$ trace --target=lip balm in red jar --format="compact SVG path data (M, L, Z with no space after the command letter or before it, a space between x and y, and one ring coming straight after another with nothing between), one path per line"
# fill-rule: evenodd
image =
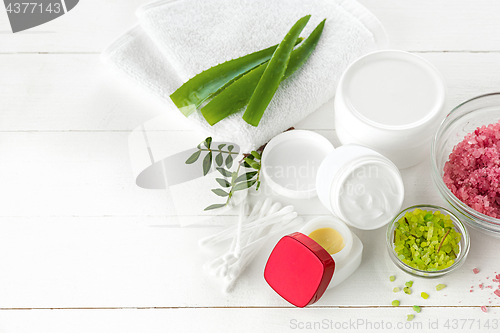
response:
M277 243L269 257L264 272L265 279L272 289L287 301L298 307L304 307L314 303L320 299L325 291L338 285L351 275L359 266L361 262L363 245L357 236L349 230L346 224L336 217L319 217L310 221L297 232L285 236Z

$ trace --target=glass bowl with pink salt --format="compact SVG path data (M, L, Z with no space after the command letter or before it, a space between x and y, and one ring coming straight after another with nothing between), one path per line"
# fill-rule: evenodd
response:
M431 152L432 158L432 179L440 195L461 220L470 226L500 238L500 93L493 93L476 97L461 104L451 111L440 126L432 142Z

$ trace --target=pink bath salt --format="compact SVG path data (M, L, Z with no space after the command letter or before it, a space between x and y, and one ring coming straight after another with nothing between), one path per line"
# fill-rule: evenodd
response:
M472 293L473 291L471 288L470 292Z
M494 291L494 294L498 296L499 298L500 296L500 289L498 289Z
M479 212L494 218L500 218L500 120L499 122L477 128L474 132L467 134L463 140L454 147L448 161L445 163L443 179L446 185L456 197L470 207Z
M484 284L480 283L482 284L479 284L479 287L482 291L484 288Z
M494 288L490 285L490 286L485 287L491 289L492 289Z
M488 311L488 310L485 306L481 306L481 310L485 313L489 312Z
M473 271L474 274L478 274L479 273L479 269L478 268L474 268Z

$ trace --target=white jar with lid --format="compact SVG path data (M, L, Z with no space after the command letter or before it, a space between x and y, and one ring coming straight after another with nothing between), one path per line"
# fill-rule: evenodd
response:
M269 186L277 194L296 199L308 199L318 195L320 200L327 209L347 224L360 229L369 230L378 228L390 222L400 210L404 196L404 188L402 179L398 169L391 161L379 153L366 147L352 144L334 148L328 140L319 134L310 131L300 130L293 130L281 134L272 139L264 149L261 162L261 170L265 188Z
M446 88L442 77L435 67L423 58L407 52L395 50L385 50L368 54L353 62L343 74L338 86L335 99L335 124L337 133L342 144L359 144L373 149L387 157L401 169L417 164L430 154L430 142L445 114L445 104Z
M325 207L338 217L348 224L359 229L370 230L384 226L396 216L402 205L404 197L404 185L398 169L392 162L379 153L366 147L351 144L342 146L334 150L324 159L319 168L317 174L316 190L319 198Z

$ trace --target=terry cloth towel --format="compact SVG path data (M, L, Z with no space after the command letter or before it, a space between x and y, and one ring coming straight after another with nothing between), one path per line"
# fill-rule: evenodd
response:
M327 19L322 36L315 50L305 64L289 78L282 82L266 111L258 127L251 126L241 118L243 110L212 126L206 122L199 111L188 117L189 121L215 140L237 143L245 152L257 148L279 133L293 126L334 96L337 82L349 63L364 54L386 46L387 38L382 25L368 10L353 0L213 0L209 1L195 0L163 0L140 7L137 12L139 24L120 37L103 52L103 61L114 66L134 81L165 101L166 112L173 115L182 116L169 97L183 82L206 69L223 62L278 44L296 21L309 13L312 17L300 36L307 37L320 21Z

